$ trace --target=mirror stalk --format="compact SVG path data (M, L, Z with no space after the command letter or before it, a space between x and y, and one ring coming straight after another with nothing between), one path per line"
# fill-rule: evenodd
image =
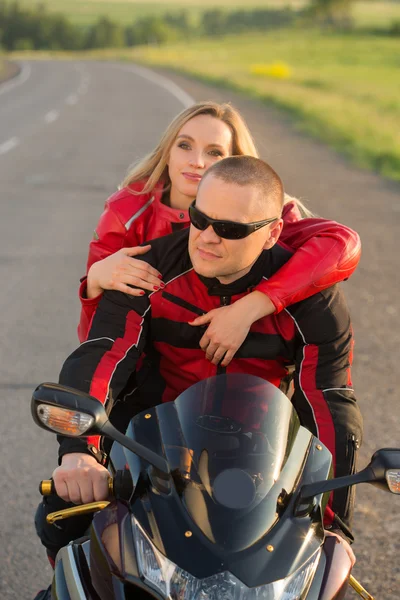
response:
M124 447L136 454L138 456L146 461L164 474L169 475L170 471L168 463L162 456L160 456L151 450L129 438L116 429L111 423L110 421L106 421L101 428L101 434L119 443Z

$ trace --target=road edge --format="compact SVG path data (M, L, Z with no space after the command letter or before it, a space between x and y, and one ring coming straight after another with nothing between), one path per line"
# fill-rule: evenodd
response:
M0 85L5 82L10 80L18 76L21 71L21 67L15 62L11 61L8 59L0 59L1 63L4 68L0 70Z

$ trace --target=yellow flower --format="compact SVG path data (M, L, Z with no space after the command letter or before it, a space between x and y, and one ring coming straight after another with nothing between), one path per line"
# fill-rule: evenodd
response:
M258 76L275 78L276 79L287 79L291 77L292 71L290 67L286 63L280 62L268 64L257 64L251 65L250 70L251 74Z

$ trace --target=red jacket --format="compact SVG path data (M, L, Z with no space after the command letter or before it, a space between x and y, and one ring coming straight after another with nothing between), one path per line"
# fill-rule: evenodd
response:
M291 260L291 252L277 245L261 254L248 274L229 284L222 284L216 279L202 277L193 270L188 251L188 230L152 241L152 249L139 259L164 272L166 288L136 298L120 292L108 291L104 293L92 323L88 340L79 346L64 363L60 376L60 383L90 393L111 409L113 401L123 395L145 349L152 366L151 370L138 372L136 397L129 392L123 404L127 414L139 399L152 406L174 399L192 384L226 370L212 364L198 345L205 329L189 326L188 321L222 305L233 303L249 293L263 280L269 280ZM269 381L279 388L287 376L289 367L294 365L294 392L292 400L302 423L320 439L332 452L336 477L353 473L356 449L362 435L362 421L351 383L352 335L349 314L339 286L331 287L291 306L278 314L261 319L253 324L244 342L225 372L253 374ZM61 439L60 456L70 452L98 452L99 437L90 437L84 440L68 438ZM351 520L351 495L344 489L335 493L333 509L343 520Z
M264 293L271 299L278 313L288 306L309 297L322 290L349 277L353 273L359 262L361 251L361 244L358 234L352 230L335 222L318 218L302 218L295 202L290 202L284 206L283 215L284 225L279 244L296 254L276 273L270 279L259 284L255 289ZM134 195L127 187L113 194L107 201L89 248L87 270L94 263L125 247L134 247L171 233L189 225L188 211L169 207L161 203L162 185L158 184L151 193ZM87 339L88 331L101 296L90 299L86 299L86 278L82 279L79 294L82 306L78 335L81 342ZM130 186L132 190L139 191L143 188L143 181Z

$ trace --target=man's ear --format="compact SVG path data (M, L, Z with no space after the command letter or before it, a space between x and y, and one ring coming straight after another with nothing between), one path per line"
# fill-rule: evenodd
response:
M269 230L269 236L264 246L264 249L269 249L273 247L277 242L279 238L282 231L283 225L283 219L278 219L278 220L272 223Z

